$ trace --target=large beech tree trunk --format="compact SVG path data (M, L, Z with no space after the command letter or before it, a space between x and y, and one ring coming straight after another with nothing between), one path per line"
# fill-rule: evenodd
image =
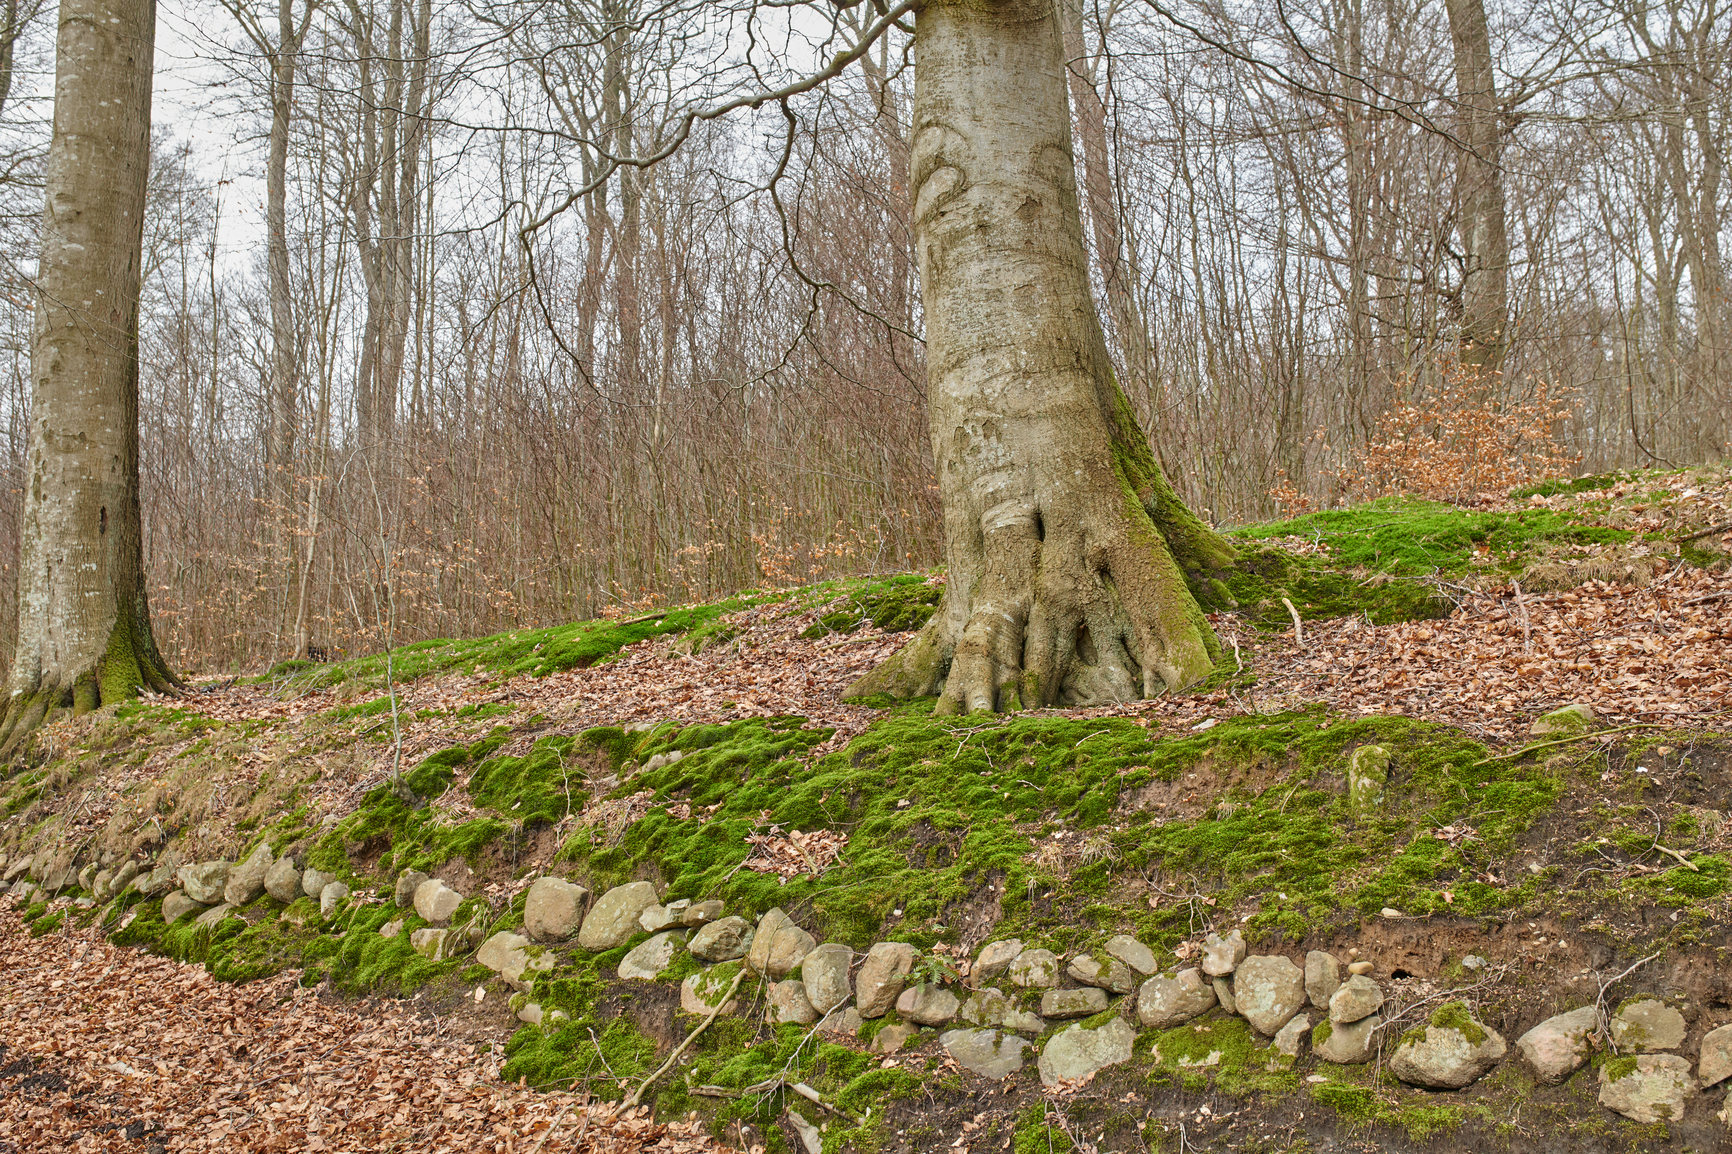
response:
M1499 370L1507 345L1507 290L1509 258L1501 161L1503 139L1484 0L1445 0L1452 40L1459 110L1458 130L1463 148L1458 159L1460 229L1465 258L1458 354L1463 368L1478 375Z
M138 324L142 228L148 166L155 0L62 0L59 10L56 83L32 352L32 405L21 539L17 639L4 722L0 724L0 753L10 754L50 711L65 707L81 713L136 694L143 685L166 691L176 683L153 641L145 589L138 487Z
M945 512L948 572L945 600L926 628L891 660L854 686L851 693L941 694L940 710L953 712L1131 700L1197 681L1212 670L1219 647L1185 579L1230 564L1232 549L1177 501L1114 377L1090 289L1076 184L1061 32L1052 0L930 0L917 15L911 179L915 236L925 311L932 437Z

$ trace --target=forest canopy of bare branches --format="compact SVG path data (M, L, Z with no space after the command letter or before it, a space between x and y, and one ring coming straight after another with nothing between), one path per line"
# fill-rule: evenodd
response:
M234 1L176 12L158 67L157 143L145 244L141 429L145 548L159 641L171 664L197 671L241 670L292 656L579 618L840 574L936 565L943 539L925 412L920 310L909 225L910 36L896 26L827 85L795 82L838 61L881 14L873 8L657 0L282 0L272 8ZM1282 506L1420 486L1388 468L1398 445L1475 411L1466 428L1538 425L1538 465L1595 471L1717 457L1728 439L1724 155L1732 119L1732 16L1702 0L1513 3L1487 12L1493 102L1466 99L1445 5L1356 0L1297 8L1203 0L1086 0L1066 5L1078 177L1101 311L1121 380L1181 498L1216 524L1269 518ZM4 551L16 554L27 424L30 314L53 42L53 10L11 2L0 15L0 136L4 141ZM1497 368L1464 380L1457 353L1470 314L1469 161L1498 174L1507 231L1507 303ZM15 568L0 581L0 621L14 621Z

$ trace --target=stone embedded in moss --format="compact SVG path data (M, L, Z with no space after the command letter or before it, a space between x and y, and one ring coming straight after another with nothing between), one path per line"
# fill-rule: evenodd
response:
M583 910L589 895L588 888L557 877L540 877L530 887L524 903L524 927L531 939L547 942L567 940L578 932L583 920Z
M680 994L682 1011L699 1016L706 1016L720 1004L720 1015L733 1015L739 1012L740 1004L737 996L724 1000L741 964L737 961L722 964L689 976L682 982Z
M987 982L1001 975L1023 951L1023 943L1018 937L991 942L982 947L971 970L971 976L976 983Z
M807 997L803 984L798 981L782 981L772 983L767 994L769 1020L774 1024L813 1025L818 1019L818 1014Z
M920 1025L933 1026L945 1025L955 1018L960 1004L955 994L941 986L921 981L908 987L897 997L895 1008L901 1016Z
M1126 1021L1116 1017L1097 1027L1074 1024L1058 1032L1045 1044L1038 1063L1042 1084L1050 1087L1087 1078L1105 1067L1129 1061L1137 1033Z
M393 893L395 905L408 909L413 906L415 895L420 885L429 880L429 876L422 871L413 869L402 870L395 883Z
M949 1055L963 1068L983 1077L1000 1080L1020 1070L1023 1064L1022 1052L1030 1046L1027 1040L1016 1035L989 1028L951 1030L939 1036L939 1040Z
M1558 738L1572 736L1586 732L1594 727L1597 717L1591 705L1584 703L1573 703L1559 709L1548 712L1535 719L1530 728L1531 735L1535 737L1549 737Z
M265 891L265 879L275 861L272 849L268 842L261 842L247 858L230 869L224 888L224 900L231 905L245 906Z
M1517 1039L1516 1047L1534 1072L1536 1079L1547 1084L1561 1083L1588 1060L1594 1047L1594 1038L1599 1028L1599 1008L1593 1005L1588 1005L1545 1019Z
M817 945L814 938L790 919L781 908L772 908L759 920L746 956L748 965L753 971L778 980L790 974Z
M1641 998L1627 1001L1612 1018L1610 1028L1613 1042L1620 1051L1636 1051L1651 1052L1677 1049L1683 1044L1687 1029L1683 1016L1677 1009L1658 999Z
M1078 988L1048 990L1043 993L1040 1004L1040 1017L1061 1020L1085 1018L1106 1010L1109 1004L1108 994L1104 989L1088 986Z
M754 930L745 919L737 916L731 916L703 925L691 939L690 948L693 956L704 962L717 963L745 958L754 940Z
M907 980L919 955L914 947L905 943L879 942L870 948L855 977L856 1003L860 1016L869 1019L881 1017L893 1007L906 985Z
M1460 1089L1481 1077L1505 1055L1507 1047L1501 1035L1471 1017L1460 1003L1451 1003L1433 1014L1427 1025L1404 1036L1390 1061L1390 1071L1406 1083L1433 1089Z
M181 889L192 899L206 905L222 901L231 865L228 861L219 860L181 866L177 874Z
M1104 944L1103 948L1107 954L1128 966L1141 977L1147 977L1157 972L1158 966L1154 953L1150 948L1135 938L1123 934L1110 937Z
M1375 1032L1383 1019L1375 1014L1354 1023L1339 1025L1324 1021L1313 1030L1312 1039L1313 1051L1319 1058L1333 1063L1347 1065L1367 1063L1374 1051Z
M1356 810L1364 811L1376 808L1383 804L1389 773L1390 755L1387 749L1379 745L1364 745L1355 749L1349 757L1347 778L1350 802Z
M1047 949L1025 949L1007 966L1007 975L1012 983L1024 989L1040 989L1056 987L1059 979L1059 960L1056 954Z
M1211 980L1205 978L1197 968L1182 970L1175 977L1155 976L1144 982L1138 994L1137 1009L1139 1019L1146 1028L1166 1029L1183 1024L1215 1006L1218 1000Z
M1598 1099L1601 1105L1634 1121L1647 1124L1680 1121L1698 1088L1687 1059L1671 1054L1641 1054L1608 1062L1600 1070L1600 1087Z
M1245 1018L1255 1030L1266 1036L1272 1036L1301 1010L1306 1003L1304 972L1287 957L1278 954L1247 957L1235 971L1232 984L1237 1013Z
M670 965L679 948L687 940L684 931L673 930L659 933L644 941L627 953L618 965L617 974L621 980L653 980Z
M1202 973L1212 978L1228 976L1247 955L1247 947L1241 931L1235 929L1225 936L1212 932L1204 937L1203 948Z
M1072 959L1067 968L1067 972L1072 979L1082 985L1095 987L1118 994L1128 994L1137 988L1137 975L1131 967L1115 958L1102 959L1087 955Z
M647 881L638 881L615 887L604 893L584 918L578 934L578 943L584 949L596 952L612 949L624 944L639 931L638 922L643 912L659 900L655 884Z
M205 908L203 904L195 901L180 890L174 890L164 897L161 904L163 921L171 925L188 914Z

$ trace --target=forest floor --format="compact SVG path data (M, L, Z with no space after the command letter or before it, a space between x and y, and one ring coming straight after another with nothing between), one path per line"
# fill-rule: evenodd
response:
M1010 935L1083 955L1105 934L1130 932L1179 965L1208 930L1240 927L1256 952L1319 949L1375 960L1397 1018L1454 993L1510 1037L1558 1008L1649 991L1685 1007L1693 1039L1731 1015L1732 773L1732 475L1723 469L1589 479L1453 506L1394 499L1237 531L1241 568L1215 582L1223 664L1204 690L1116 708L1041 710L1003 718L935 718L930 703L843 702L842 690L905 641L942 592L942 576L907 575L758 593L666 613L416 646L332 665L297 663L48 727L38 763L0 784L0 856L71 873L133 860L237 860L263 841L350 882L355 899L339 916L262 899L211 928L171 926L136 892L91 901L87 883L0 913L0 1149L550 1149L615 1150L799 1149L784 1093L759 1091L767 1072L796 1070L839 1109L824 1150L1509 1149L1557 1133L1581 1150L1719 1148L1708 1095L1671 1127L1625 1123L1593 1105L1592 1071L1557 1089L1521 1081L1512 1064L1453 1099L1399 1085L1382 1066L1270 1068L1237 1019L1174 1031L1138 1041L1143 1067L1051 1092L1027 1071L996 1086L959 1073L926 1034L897 1057L870 1053L870 1037L819 1044L760 1023L717 1027L644 1109L616 1118L610 1102L661 1062L687 1029L666 997L631 993L609 978L621 952L565 955L532 994L570 1019L560 1030L517 1022L506 989L470 956L427 960L382 935L396 871L417 867L453 883L494 930L522 925L524 890L545 872L597 888L647 876L673 897L722 898L733 913L783 907L825 941L904 940L962 970L982 943ZM1375 742L1392 754L1387 803L1375 814L1353 809L1342 768L1354 749ZM1590 731L1529 742L1537 715L1573 703L1592 707ZM417 796L407 802L387 784L397 766Z

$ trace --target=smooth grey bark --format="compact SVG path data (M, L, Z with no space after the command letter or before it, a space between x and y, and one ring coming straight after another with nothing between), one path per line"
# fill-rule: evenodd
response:
M46 197L32 348L32 405L21 541L17 635L5 720L0 726L0 752L10 756L49 712L68 707L79 713L135 695L142 686L168 691L176 684L152 637L144 578L138 483L138 315L148 166L155 0L63 0L59 12L53 128L46 170Z
M1462 146L1457 163L1460 230L1465 258L1457 355L1464 369L1480 376L1500 370L1507 344L1507 284L1509 260L1502 165L1503 136L1484 0L1446 0L1457 85L1458 131Z
M1077 192L1062 37L1053 0L931 0L917 15L911 177L915 238L925 313L931 430L945 515L948 574L944 603L918 636L850 692L916 695L941 691L940 710L952 712L1130 700L1198 681L1212 670L1219 646L1187 584L1186 571L1207 571L1231 562L1232 550L1175 499L1115 379L1091 291Z

